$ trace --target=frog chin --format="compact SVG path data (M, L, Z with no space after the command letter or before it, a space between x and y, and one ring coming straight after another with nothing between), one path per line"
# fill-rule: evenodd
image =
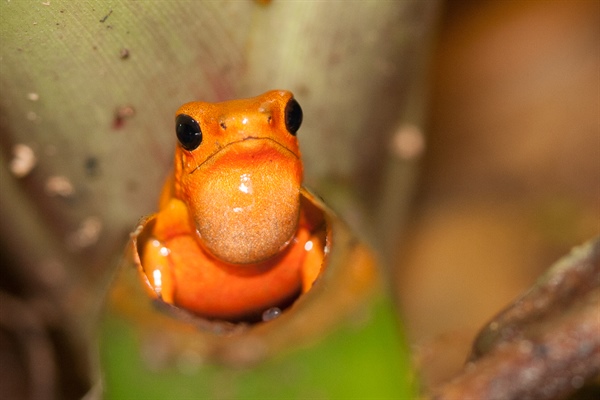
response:
M188 196L190 210L195 222L200 240L205 249L217 258L231 264L255 264L269 259L279 254L290 242L296 233L300 212L300 191L302 175L302 168L298 158L272 141L256 140L249 144L245 142L225 148L193 174L188 175L188 187L193 187L193 196Z

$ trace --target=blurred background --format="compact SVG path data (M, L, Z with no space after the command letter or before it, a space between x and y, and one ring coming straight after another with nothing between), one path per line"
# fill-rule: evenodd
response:
M409 226L399 246L397 292L415 354L427 385L438 384L457 372L464 363L475 335L485 322L534 283L537 277L570 248L600 233L600 99L599 95L600 3L593 1L492 1L450 1L445 3L433 62L431 104L428 122L428 141L419 188Z
M58 389L67 398L76 398L86 390L90 371L83 334L94 334L94 316L107 281L107 264L115 265L134 220L155 208L157 192L172 161L172 136L147 133L170 132L170 121L161 116L192 98L221 99L244 93L258 93L288 81L305 109L305 130L316 137L302 144L309 183L356 227L367 221L354 197L365 198L366 208L376 206L382 192L389 193L396 187L405 194L379 205L380 222L402 220L402 234L382 228L378 235L362 232L373 241L391 241L393 276L391 283L425 389L440 384L461 370L477 331L570 248L600 233L600 5L596 0L480 1L414 2L396 13L382 13L389 24L379 24L381 15L365 22L361 14L345 27L373 26L377 28L348 38L336 31L331 16L323 31L303 33L314 40L297 40L299 29L288 17L270 20L253 10L252 18L279 33L272 48L252 45L265 38L242 24L226 35L211 36L230 20L253 20L234 7L211 8L196 14L172 6L147 11L141 2L94 2L84 12L67 1L28 3L27 17L16 21L6 17L17 2L3 3L0 121L2 146L0 284L0 397L16 399L42 396ZM391 129L399 120L417 126L416 130L407 129L408 149L398 175L389 172L396 160L386 164ZM174 33L200 15L208 15L198 45L213 58L186 51L184 37ZM77 36L56 60L49 46L58 46L75 31ZM357 76L344 80L344 61L352 56ZM321 58L331 65L333 78L319 75ZM289 65L282 62L288 54L299 54L303 62ZM351 192L373 182L387 190ZM182 85L197 74L209 84ZM242 59L243 46L255 49L249 60ZM353 127L359 133L347 141L332 134L352 134ZM8 64L9 57L27 59L25 64ZM368 57L390 53L377 64ZM247 72L251 80L238 82L237 77ZM310 19L308 14L291 13L297 19ZM200 75L194 65L207 66ZM354 17L350 11L337 22ZM331 109L344 111L331 118ZM14 145L34 142L30 148ZM347 40L342 47L334 40ZM372 136L360 135L367 128Z

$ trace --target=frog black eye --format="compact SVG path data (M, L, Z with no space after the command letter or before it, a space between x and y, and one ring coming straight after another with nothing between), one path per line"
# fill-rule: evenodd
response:
M197 148L201 144L202 140L202 133L198 122L191 117L185 114L181 114L176 117L176 134L179 141L182 147L186 150L191 151Z
M303 113L301 108L299 104L295 99L291 98L288 102L285 108L285 123L286 127L290 134L295 135L301 125L303 117Z

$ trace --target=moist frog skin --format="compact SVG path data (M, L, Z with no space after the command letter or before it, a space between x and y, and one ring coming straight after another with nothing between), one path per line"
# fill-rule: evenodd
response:
M302 184L303 168L297 137L303 116L301 107L290 92L274 90L253 98L234 100L219 103L193 102L182 105L175 115L175 137L177 141L173 170L164 186L149 238L139 252L144 271L155 295L166 302L206 318L233 321L252 321L273 308L285 308L299 296L309 290L320 273L323 262L325 241L304 205Z

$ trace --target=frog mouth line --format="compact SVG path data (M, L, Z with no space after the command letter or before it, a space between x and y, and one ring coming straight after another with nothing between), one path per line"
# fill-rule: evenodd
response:
M231 142L221 147L211 154L201 163L197 165L194 169L189 172L189 174L192 174L199 169L206 163L218 154L232 145L240 143L251 140L265 140L273 142L276 146L281 148L292 154L295 158L299 160L301 158L297 154L272 138L264 137L257 137L249 136L237 141Z

